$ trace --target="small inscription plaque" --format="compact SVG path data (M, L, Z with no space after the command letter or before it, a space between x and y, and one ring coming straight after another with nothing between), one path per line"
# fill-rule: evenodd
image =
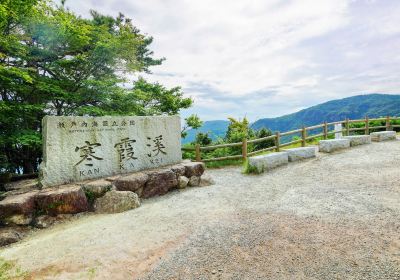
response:
M43 161L40 168L42 186L51 186L97 178L158 167L181 162L182 158L180 146L180 118L175 116L129 117L62 117L48 116L43 119Z

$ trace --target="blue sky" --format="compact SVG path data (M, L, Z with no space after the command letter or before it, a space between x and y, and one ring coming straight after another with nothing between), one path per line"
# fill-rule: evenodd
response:
M195 112L204 120L222 119L247 116L251 121L264 117L278 116L330 100L359 94L379 92L396 94L400 92L400 0L378 0L291 0L201 0L67 0L66 6L82 16L88 16L90 8L105 14L116 15L120 12L133 19L134 24L143 32L154 37L153 49L156 57L166 57L164 65L153 68L153 74L145 77L152 81L157 81L167 86L181 86L187 96L191 96L195 101L193 108L183 111L183 117Z

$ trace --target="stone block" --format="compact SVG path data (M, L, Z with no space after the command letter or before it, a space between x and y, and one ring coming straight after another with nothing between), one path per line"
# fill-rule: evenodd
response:
M185 176L189 178L193 176L200 176L204 173L205 169L205 164L201 162L187 162L189 163L184 163L185 169Z
M210 174L206 173L204 173L200 178L200 186L208 186L213 185L215 184L215 180L214 179Z
M73 214L88 211L88 202L85 194L82 187L77 185L65 185L55 188L51 188L43 190L38 193L36 197L36 202L38 210L49 215L66 214Z
M158 170L145 171L149 178L144 187L142 192L141 197L146 198L166 194L170 190L178 186L178 180L175 173L169 169L156 169Z
M184 176L186 171L186 169L184 165L182 164L176 164L178 165L174 165L169 168L176 174L177 178L181 177L179 176Z
M100 213L118 213L130 210L136 208L140 206L140 201L138 195L132 192L128 191L111 191L106 193L103 197L96 199L94 206L95 212Z
M29 229L26 227L7 227L3 228L0 228L0 247L8 245L19 241L28 233Z
M116 187L118 191L129 191L137 193L140 197L146 183L149 179L149 175L145 173L141 172L137 172L129 175L128 176L124 176L119 178L113 182Z
M288 158L289 162L292 162L300 160L305 159L316 157L316 148L315 146L312 146L308 147L303 147L288 149L284 151L288 154Z
M187 177L183 176L179 176L178 181L178 187L179 189L183 189L186 188L189 182L189 179Z
M78 184L82 186L84 191L93 194L94 197L99 197L103 196L106 192L111 190L113 185L112 182L111 182L107 180L101 179L99 180L81 183L80 184Z
M284 152L275 152L277 153L272 153L264 155L261 155L249 158L249 162L250 166L252 166L256 168L259 173L270 170L277 167L288 163L288 153Z
M15 215L9 216L2 220L2 223L9 226L9 225L26 226L31 224L33 219L33 214L19 214Z
M350 141L351 140L342 138L343 139L339 139L323 140L319 141L319 150L320 152L331 153L331 152L347 148L351 147L350 146Z
M202 177L198 176L193 176L191 177L190 177L188 185L192 187L196 187L200 186L200 181L201 179L200 178Z
M350 140L350 145L351 147L360 145L369 144L371 143L371 136L369 135L355 135L351 136L344 136L344 139L346 139Z
M394 131L382 131L378 132L374 132L370 134L371 136L371 140L377 142L392 140L396 140L396 132Z

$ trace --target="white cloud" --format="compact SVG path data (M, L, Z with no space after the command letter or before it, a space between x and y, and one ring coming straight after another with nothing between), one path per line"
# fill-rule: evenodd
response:
M161 66L153 69L154 73L149 79L171 86L182 85L187 95L195 97L195 107L186 113L196 112L207 119L224 118L228 115L242 116L246 114L252 119L278 115L334 98L338 98L362 92L399 92L400 79L388 78L399 72L398 57L400 24L399 18L400 6L399 1L304 0L300 1L270 0L239 0L205 0L201 1L179 0L151 0L141 1L119 0L92 0L88 1L68 0L67 6L86 17L90 8L104 13L116 15L120 11L133 19L135 24L144 32L154 37L153 49L157 56L167 57L167 61ZM193 84L203 85L202 88L193 88ZM246 102L253 107L242 106L242 102Z

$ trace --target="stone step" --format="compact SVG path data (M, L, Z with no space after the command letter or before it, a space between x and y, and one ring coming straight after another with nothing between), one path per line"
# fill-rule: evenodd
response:
M275 152L277 153L272 153L264 155L261 155L249 158L249 165L256 168L258 173L262 173L262 172L270 170L277 167L288 163L288 153L286 152Z
M288 154L288 158L289 162L292 162L300 160L305 159L316 157L316 147L314 146L310 146L308 147L303 147L287 149L284 151Z
M379 132L374 132L370 134L372 141L378 142L392 140L396 140L396 132L394 131L381 131Z
M349 148L350 146L350 141L351 140L342 138L343 139L337 139L323 140L319 141L319 150L320 152L331 153L331 152L343 149Z
M350 145L351 147L360 145L369 144L371 143L371 136L369 135L355 135L351 136L344 136L344 139L346 139L350 140Z

